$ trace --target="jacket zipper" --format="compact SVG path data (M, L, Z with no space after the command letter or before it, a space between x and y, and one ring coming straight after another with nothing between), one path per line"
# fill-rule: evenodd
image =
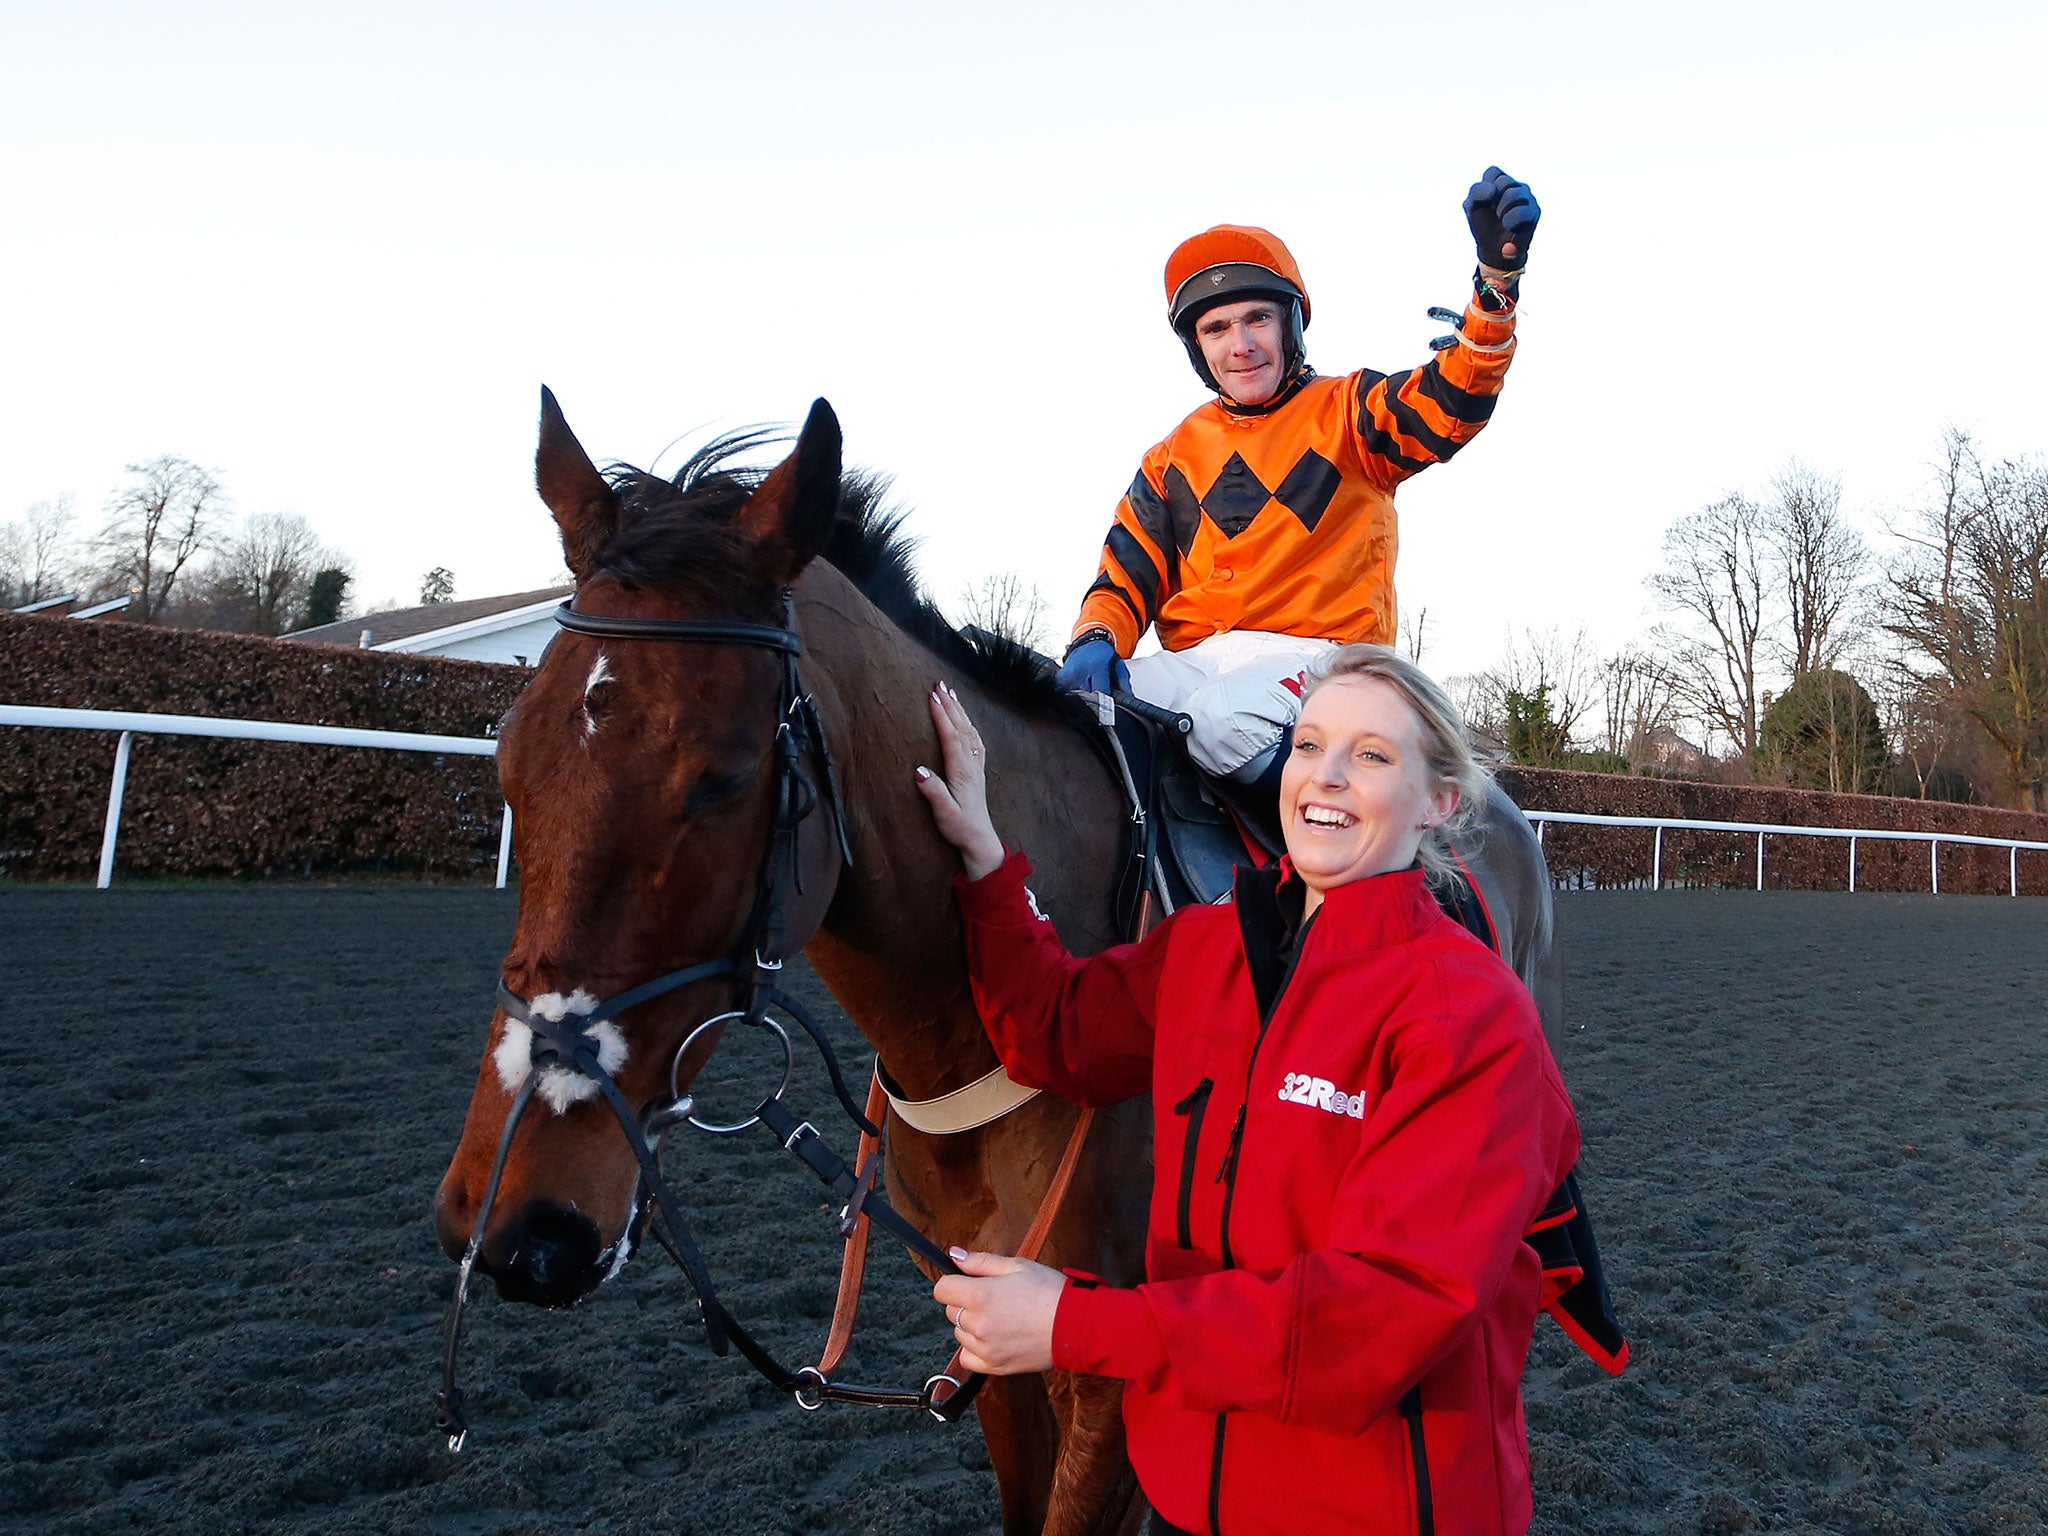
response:
M1187 1117L1177 1205L1177 1239L1182 1250L1192 1250L1190 1210L1195 1161L1208 1100L1214 1086L1214 1080L1205 1076L1190 1093L1174 1106L1174 1113Z
M1305 929L1297 938L1294 954L1275 989L1269 1008L1263 1010L1246 1069L1244 1090L1217 1181L1225 1186L1219 1228L1219 1247L1222 1269L1235 1268L1229 1240L1229 1228L1235 1190L1235 1177L1242 1147L1253 1075L1259 1050L1307 943L1308 934ZM1215 1536L1221 1536L1221 1476L1223 1468L1227 1414L1216 1414L1209 1494L1210 1527ZM1421 1536L1433 1536L1433 1525Z
M1214 1536L1221 1536L1222 1528L1220 1514L1220 1487L1224 1450L1227 1416L1222 1413L1217 1413L1212 1446L1212 1459L1208 1505L1210 1528Z
M1417 1383L1400 1399L1399 1410L1407 1425L1411 1456L1417 1518L1417 1536L1435 1536L1433 1501L1424 1432L1420 1387Z

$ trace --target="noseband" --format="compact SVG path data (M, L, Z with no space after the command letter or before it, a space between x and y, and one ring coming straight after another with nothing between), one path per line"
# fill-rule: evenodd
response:
M783 661L777 726L774 808L748 936L736 953L673 970L612 997L587 1013L548 1020L500 980L496 1005L531 1031L529 1069L510 1106L460 1269L448 1322L438 1424L452 1452L462 1450L468 1429L455 1376L465 1299L518 1126L548 1070L569 1071L593 1082L623 1131L640 1169L633 1209L648 1212L647 1229L675 1261L696 1295L711 1350L722 1357L732 1345L770 1383L812 1409L827 1401L923 1408L949 1423L965 1415L982 1378L941 1373L913 1391L834 1383L816 1366L791 1372L751 1336L719 1301L709 1273L661 1165L665 1133L684 1121L712 1134L734 1134L760 1123L845 1202L840 1229L848 1235L862 1218L878 1223L921 1258L945 1273L959 1273L949 1256L891 1208L874 1189L880 1153L864 1158L857 1173L828 1148L813 1126L792 1114L780 1101L790 1075L742 1123L712 1126L694 1117L691 1097L675 1091L675 1074L685 1050L708 1029L732 1020L774 1031L789 1051L789 1036L769 1010L795 1021L817 1046L840 1105L862 1133L878 1145L882 1129L855 1105L827 1037L801 1004L780 989L789 894L803 892L799 831L822 797L804 767L807 756L817 763L842 869L854 862L831 754L814 700L803 688L797 662L804 648L795 626L793 593L783 592L783 625L612 616L581 613L565 601L554 614L562 629L599 638L741 645L776 652ZM741 1005L707 1019L686 1036L671 1065L669 1099L653 1101L637 1117L600 1057L594 1027L685 986L720 977L732 978ZM631 1244L633 1217L619 1242Z

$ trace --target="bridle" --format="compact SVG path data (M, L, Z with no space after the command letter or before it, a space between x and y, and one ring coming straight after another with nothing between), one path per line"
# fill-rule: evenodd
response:
M947 1423L964 1416L983 1380L953 1363L915 1390L860 1386L828 1380L844 1347L837 1329L823 1365L790 1371L750 1334L723 1305L660 1162L665 1133L682 1122L712 1134L735 1134L761 1124L845 1202L839 1225L851 1248L857 1231L864 1249L866 1222L878 1223L927 1263L947 1274L960 1272L946 1252L911 1225L874 1189L880 1166L880 1098L871 1093L867 1114L855 1106L826 1035L800 1003L780 989L790 894L803 892L799 830L823 800L832 821L841 870L854 862L834 765L814 699L802 685L793 593L783 591L783 625L584 614L565 601L554 614L562 629L599 638L739 645L769 650L782 658L775 754L774 808L748 934L736 953L669 971L580 1013L549 1019L499 980L497 1006L531 1031L528 1072L512 1100L460 1269L448 1321L438 1422L452 1452L462 1450L468 1430L455 1373L466 1296L518 1126L547 1072L568 1071L592 1081L618 1122L641 1170L633 1210L647 1212L647 1229L678 1265L696 1296L712 1352L723 1357L732 1346L771 1384L811 1410L828 1401L924 1409ZM638 1006L697 982L727 976L744 996L741 1006L705 1019L687 1034L671 1062L669 1095L635 1114L601 1057L593 1030ZM784 1080L743 1122L713 1125L695 1117L693 1100L676 1089L676 1073L684 1054L704 1033L734 1021L768 1029L783 1039ZM794 1020L817 1045L840 1105L862 1133L858 1171L833 1154L813 1127L781 1104L794 1061L790 1037L769 1011ZM804 767L814 760L823 781L823 796Z

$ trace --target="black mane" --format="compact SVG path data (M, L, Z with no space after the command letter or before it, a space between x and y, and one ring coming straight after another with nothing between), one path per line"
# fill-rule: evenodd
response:
M619 497L621 525L597 550L592 567L632 586L642 586L772 614L777 585L754 541L732 527L732 519L763 480L767 469L740 460L786 438L769 429L755 428L723 434L692 453L670 480L622 463L611 466L606 475ZM935 657L1016 705L1035 713L1064 718L1075 715L1076 702L1057 688L1048 659L1028 647L975 627L963 632L949 622L924 591L912 561L915 540L901 527L909 510L888 503L889 477L856 468L842 475L840 509L823 556L894 624Z

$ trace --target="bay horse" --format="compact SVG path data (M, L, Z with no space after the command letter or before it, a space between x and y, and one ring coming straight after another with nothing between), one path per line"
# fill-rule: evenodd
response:
M668 480L621 466L601 475L544 389L536 482L560 529L579 614L748 625L792 623L802 636L806 683L836 762L850 863L827 831L801 839L787 932L870 1043L902 1098L932 1099L980 1079L998 1066L972 1004L951 880L959 865L913 785L915 766L939 761L925 700L941 678L960 694L989 747L991 811L1006 837L1035 858L1034 892L1077 954L1116 942L1115 896L1131 814L1116 779L1029 651L957 632L920 592L899 522L880 507L880 482L841 475L839 425L819 400L787 459L765 475L736 464L759 436L721 438ZM536 1013L583 1012L662 973L732 952L748 932L773 815L778 658L742 645L631 642L563 631L502 723L498 760L521 876L517 921L502 983ZM624 1266L644 1224L637 1160L593 1086L564 1078L513 1135L475 1263L509 1300L571 1306ZM977 1400L1008 1534L1136 1532L1146 1510L1123 1449L1119 1382L1056 1372L989 1380ZM937 1244L1011 1253L1034 1218L1078 1116L1076 1108L1044 1093L983 1127L942 1138L889 1122L885 1179L889 1201ZM1125 1285L1142 1280L1151 1123L1143 1100L1097 1112L1041 1259ZM1561 1000L1547 877L1530 827L1503 799L1469 858L1508 957L1535 992L1553 1034ZM494 1015L460 1142L436 1195L436 1229L450 1258L463 1257L511 1104L527 1070L526 1035L501 1007ZM605 1065L634 1106L665 1100L677 1049L698 1022L731 1008L731 983L708 979L631 1008L604 1040ZM686 1086L715 1041L706 1035L673 1068Z

